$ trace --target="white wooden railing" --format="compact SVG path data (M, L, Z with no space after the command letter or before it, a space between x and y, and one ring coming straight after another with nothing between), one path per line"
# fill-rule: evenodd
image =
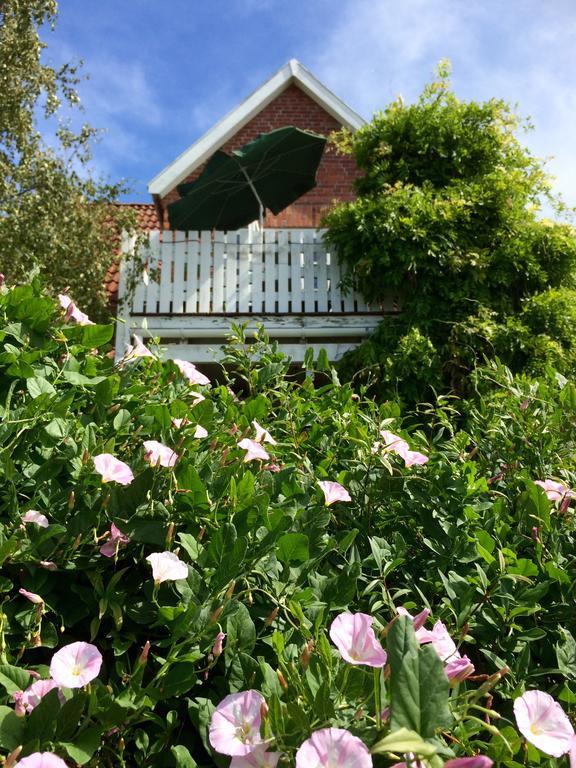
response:
M223 343L232 322L249 322L249 328L263 322L271 338L279 339L286 352L300 361L307 347L326 348L333 360L374 329L384 312L394 307L371 307L355 292L344 293L340 286L343 274L335 254L327 249L322 239L322 231L311 229L270 229L262 232L248 228L233 232L152 232L142 259L144 266L131 297L126 299L130 261L122 264L119 291L121 321L117 335L117 357L121 356L132 333L159 337L168 357L179 357L197 362L213 361L214 356L211 350ZM131 244L126 242L123 249L129 251Z

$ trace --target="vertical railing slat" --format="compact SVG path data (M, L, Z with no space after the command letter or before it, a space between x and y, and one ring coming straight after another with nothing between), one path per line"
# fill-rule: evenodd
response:
M304 311L312 314L315 310L315 288L314 279L315 275L314 254L314 234L313 230L302 230L303 273L304 279Z
M160 291L158 269L159 271L160 251L160 232L156 230L151 232L149 237L148 256L147 260L149 277L145 292L145 303L146 307L144 311L148 314L157 314L158 310L159 298Z
M277 297L276 286L278 278L276 259L276 230L264 230L265 256L265 313L275 314L276 310L276 301Z
M253 233L252 254L252 305L251 310L253 314L261 314L264 310L264 282L265 278L264 263L265 251L263 241L263 232L259 230Z
M223 313L224 311L224 242L222 238L222 233L216 232L215 235L216 238L213 245L213 287L212 306L211 311L215 313Z
M186 283L186 312L189 314L195 314L198 310L198 280L197 275L199 260L199 236L197 231L192 232L178 232L177 235L186 238L187 248Z
M185 300L185 275L187 259L187 243L183 233L174 232L174 259L172 312L175 314L180 314L184 312Z
M293 313L302 313L302 281L303 277L301 259L300 230L288 230L288 234L290 242L290 304L289 311Z
M228 232L227 235L225 275L226 277L226 307L225 311L228 313L235 313L238 293L237 272L237 264L238 248L236 234L235 232Z
M252 298L251 293L251 241L252 233L250 229L246 228L239 230L239 262L238 267L239 271L238 310L240 313L247 314L250 312Z
M316 231L316 239L314 251L315 252L316 272L317 284L316 297L316 306L318 312L327 312L328 308L328 289L327 276L326 253L326 249L319 233Z
M162 241L160 245L160 262L161 266L160 279L160 286L159 305L158 309L160 313L170 313L172 306L173 272L174 246L171 232L165 232L162 234L166 237L166 241Z
M200 260L198 277L199 289L199 313L210 313L211 283L212 257L212 242L211 232L202 232L202 237L200 247Z
M278 312L287 314L291 298L289 291L289 275L290 277L288 232L285 230L278 230Z

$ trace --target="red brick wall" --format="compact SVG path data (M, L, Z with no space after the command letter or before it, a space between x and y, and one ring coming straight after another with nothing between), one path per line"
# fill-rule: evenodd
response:
M331 146L327 145L317 173L317 186L276 216L270 213L266 215L265 223L266 227L318 227L323 213L335 200L342 201L354 199L352 182L359 175L352 157L338 155ZM226 152L235 149L256 138L260 134L287 125L291 125L326 135L341 128L340 124L319 105L295 85L293 83L249 122L222 147ZM163 207L179 198L176 190L172 190L161 201ZM185 180L189 181L195 179L203 170L203 165Z

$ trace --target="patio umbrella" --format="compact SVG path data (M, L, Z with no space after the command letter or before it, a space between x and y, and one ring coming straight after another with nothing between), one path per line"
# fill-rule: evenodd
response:
M168 206L170 228L180 230L236 230L259 218L262 225L265 208L277 214L315 186L317 169L326 143L326 137L290 126L286 126L261 135L251 142L228 154L220 150L213 155L198 180L177 186L181 199Z

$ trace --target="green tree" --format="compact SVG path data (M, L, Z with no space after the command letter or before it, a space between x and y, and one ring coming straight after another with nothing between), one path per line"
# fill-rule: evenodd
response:
M68 63L57 70L43 62L43 52L46 47L41 35L47 36L54 27L58 10L56 0L4 0L0 4L0 269L10 281L24 281L37 264L53 293L69 289L74 299L96 319L107 315L107 299L103 284L104 276L118 248L118 234L121 229L132 229L134 222L131 212L117 210L112 204L125 189L122 184L109 184L95 179L89 169L91 143L97 132L86 124L75 134L65 122L57 120L61 107L73 107L79 103L75 88L78 82L78 68ZM49 146L44 138L55 133L55 146Z
M538 370L550 362L566 372L576 364L576 316L572 307L576 306L575 280L576 242L573 226L539 218L540 203L544 195L559 213L562 204L550 195L550 181L542 165L516 139L520 119L505 102L493 99L484 103L460 101L449 89L449 65L442 63L436 81L426 87L417 103L408 106L398 99L354 135L342 135L339 142L344 151L352 153L363 175L357 183L357 200L337 206L327 217L328 237L350 269L350 280L374 303L398 299L402 310L398 316L385 318L374 336L344 360L344 369L350 374L360 371L374 375L380 395L389 396L396 392L411 402L430 395L430 389L466 391L467 374L482 355L499 356L514 369Z

